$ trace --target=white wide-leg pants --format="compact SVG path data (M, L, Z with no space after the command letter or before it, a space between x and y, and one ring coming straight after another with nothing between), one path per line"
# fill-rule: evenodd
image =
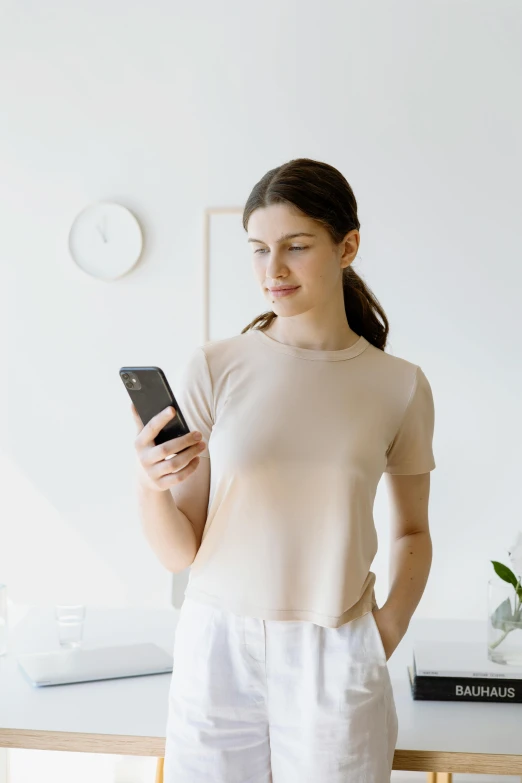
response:
M333 630L307 621L276 621L240 616L185 597L175 634L173 670L170 688L163 783L389 783L398 731L397 715L384 647L372 611Z

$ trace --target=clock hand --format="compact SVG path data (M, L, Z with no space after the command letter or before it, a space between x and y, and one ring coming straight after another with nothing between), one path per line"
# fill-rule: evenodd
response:
M103 240L106 244L107 240L103 233L98 225L96 227L102 237Z

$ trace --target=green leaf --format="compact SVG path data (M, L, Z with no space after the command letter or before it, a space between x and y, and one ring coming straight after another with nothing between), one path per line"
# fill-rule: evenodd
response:
M518 584L518 580L514 573L506 566L499 562L495 561L491 561L494 567L496 574L502 579L507 582L511 584L516 588Z
M509 599L505 599L495 610L492 614L490 620L493 627L504 632L513 627L512 624L517 619L513 617L511 605Z

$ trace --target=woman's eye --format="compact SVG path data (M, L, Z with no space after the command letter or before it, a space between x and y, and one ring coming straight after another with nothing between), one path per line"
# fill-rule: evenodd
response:
M288 249L293 250L303 250L307 248L303 246L302 246L292 246ZM255 250L254 253L263 252L264 252L264 249L263 248L259 248Z

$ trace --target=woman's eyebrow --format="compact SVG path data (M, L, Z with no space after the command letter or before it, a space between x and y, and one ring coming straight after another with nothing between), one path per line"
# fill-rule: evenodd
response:
M281 236L277 241L278 244L288 239L294 238L300 236L315 237L316 235L312 233L302 232L298 232L294 233L291 233ZM263 241L258 239L250 238L246 241L251 242L256 242L263 243Z

